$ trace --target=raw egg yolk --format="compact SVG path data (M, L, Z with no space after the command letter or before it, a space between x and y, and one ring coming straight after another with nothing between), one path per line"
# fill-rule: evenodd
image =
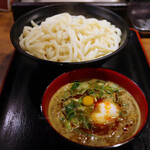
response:
M82 103L83 105L88 106L92 105L94 102L94 100L92 96L85 96L84 98L83 96Z
M95 109L91 115L91 117L94 122L94 123L99 124L104 124L112 122L114 119L115 121L115 118L119 117L119 110L115 103L109 102L101 102L98 104L97 105Z

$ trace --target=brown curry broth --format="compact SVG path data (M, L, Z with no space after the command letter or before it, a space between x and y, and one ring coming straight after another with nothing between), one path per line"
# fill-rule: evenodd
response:
M65 126L61 123L60 118L64 117L64 115L61 110L62 108L62 104L61 100L65 90L70 89L70 88L72 84L68 84L60 88L53 96L49 105L49 118L52 125L56 130L59 133L66 138L78 143L91 146L108 146L116 144L124 141L132 137L137 130L139 126L140 120L140 111L138 106L133 97L124 89L121 90L119 96L117 96L116 100L119 101L120 111L124 112L123 116L119 116L115 121L109 124L104 125L100 125L94 124L94 128L92 130L82 129L84 128L79 128L81 132L77 131L79 130L69 131L63 127ZM121 106L125 103L128 107L124 106ZM127 117L126 113L128 113ZM112 82L108 82L111 83L112 85Z

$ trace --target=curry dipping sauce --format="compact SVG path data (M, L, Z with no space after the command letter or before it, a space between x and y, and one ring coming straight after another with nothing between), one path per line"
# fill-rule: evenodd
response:
M133 97L123 88L116 84L112 82L98 79L89 79L91 80L76 81L63 86L55 93L50 101L48 111L50 121L52 125L56 130L60 134L66 138L70 140L83 145L92 146L111 146L126 141L134 135L138 129L140 123L141 117L140 110L138 105Z

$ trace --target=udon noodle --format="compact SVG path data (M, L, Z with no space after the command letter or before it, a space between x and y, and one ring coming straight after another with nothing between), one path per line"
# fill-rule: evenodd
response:
M31 23L33 27L29 26L25 26L22 33L19 38L19 43L22 49L28 53L36 57L47 60L51 61L64 62L78 62L90 60L97 58L102 57L109 54L118 49L121 38L121 30L110 23L106 20L98 20L94 18L86 18L80 15L78 16L73 16L68 13L63 13L48 18L39 25L32 20Z

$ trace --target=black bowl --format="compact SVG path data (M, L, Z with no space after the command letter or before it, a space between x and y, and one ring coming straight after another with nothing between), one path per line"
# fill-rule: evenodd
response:
M61 69L65 71L69 71L69 68L75 69L76 68L94 66L102 64L121 51L127 43L129 35L129 29L125 21L119 16L115 13L111 11L101 7L98 7L81 3L62 3L64 4L59 4L44 6L29 12L21 17L16 21L12 27L10 34L11 41L15 48L25 56L26 56L30 59L35 61L41 64L45 64L54 68ZM19 44L19 37L23 31L24 26L26 25L31 26L31 25L30 21L33 20L38 24L46 19L46 18L63 12L67 12L71 14L72 15L83 15L86 17L91 17L99 19L106 19L117 27L121 29L122 33L120 45L118 49L112 53L100 58L94 59L89 61L77 62L54 62L41 59L38 58L31 55L27 53L23 50L22 49Z

